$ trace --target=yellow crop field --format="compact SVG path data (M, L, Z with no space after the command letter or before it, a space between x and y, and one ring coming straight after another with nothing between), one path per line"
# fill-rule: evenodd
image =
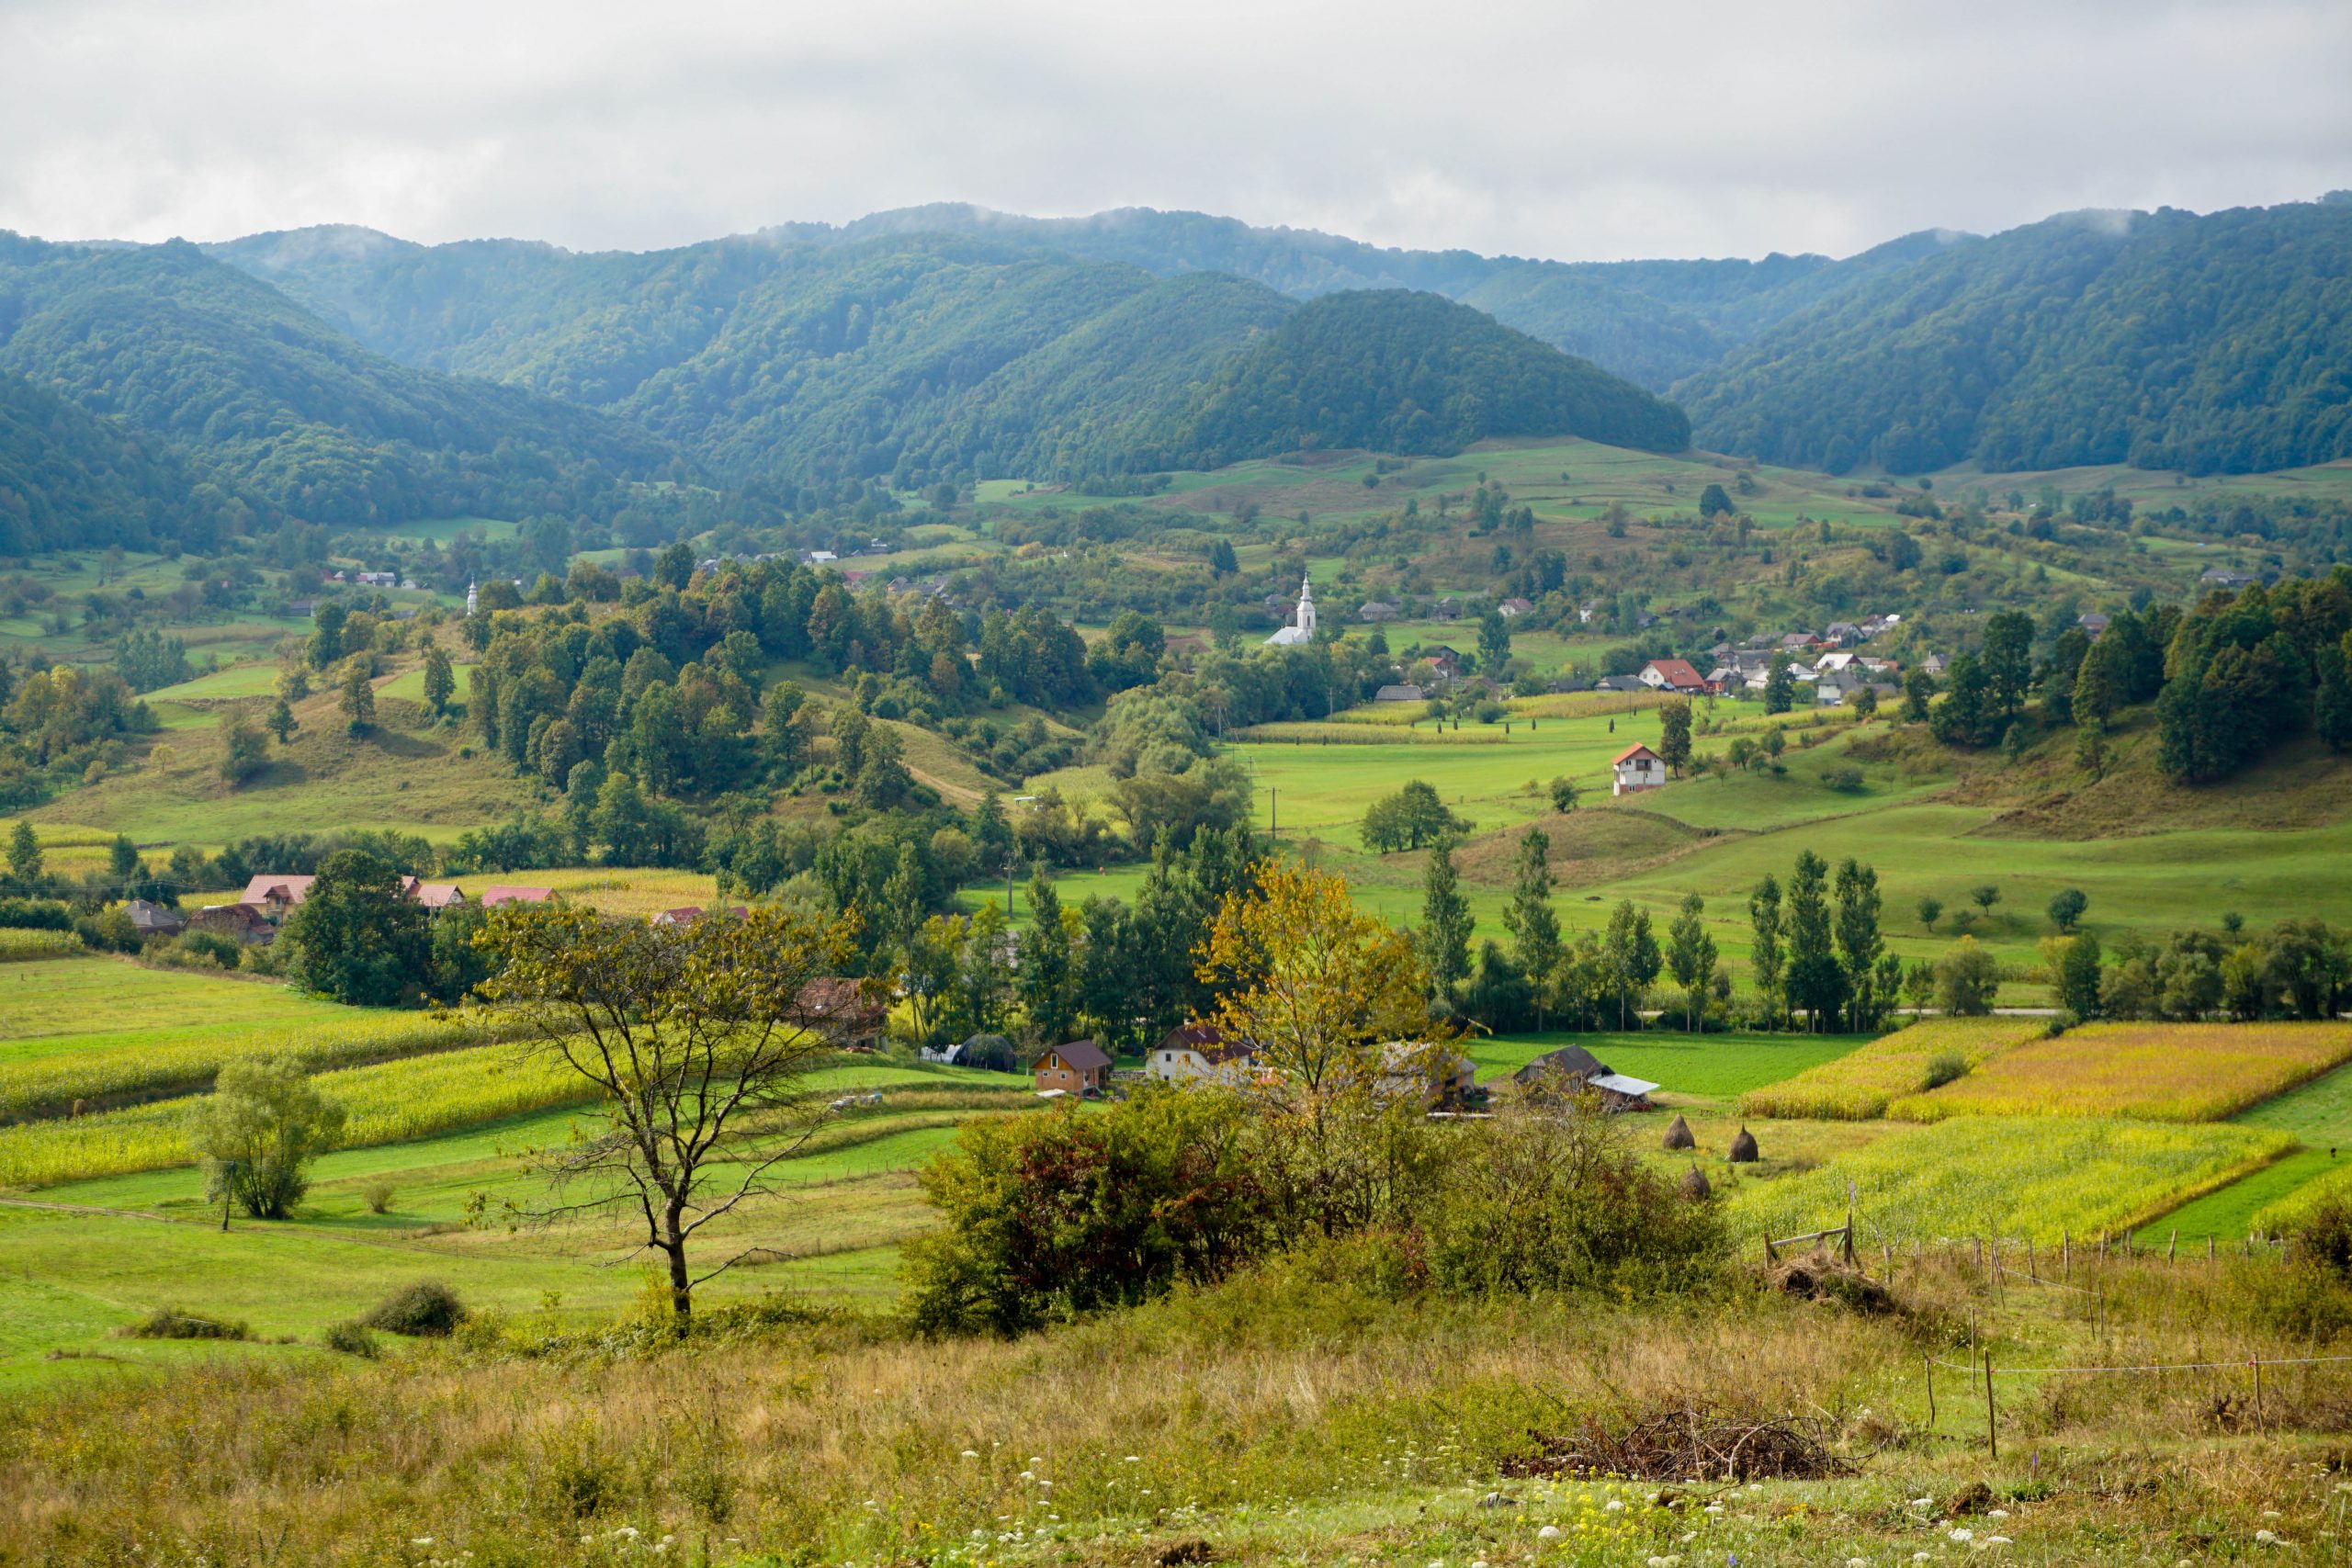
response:
M708 874L689 871L612 868L571 868L478 875L470 881L486 885L498 884L547 886L566 898L611 915L648 918L662 909L692 905L707 907L718 902L715 879Z
M503 1117L585 1101L589 1086L572 1070L507 1045L484 1045L318 1074L314 1085L347 1108L345 1146L368 1146L398 1142ZM0 1129L0 1187L32 1187L161 1168L190 1162L185 1134L186 1113L198 1097L187 1096L93 1116L21 1123Z
M2174 1122L2219 1121L2352 1058L2352 1024L2334 1022L2239 1024L2125 1023L2090 1024L1996 1055L1966 1076L1934 1090L1896 1100L1887 1112L1897 1119L1928 1121L1964 1115L2098 1115Z
M2296 1145L2290 1134L2231 1125L2176 1125L2111 1118L1970 1117L1895 1133L1809 1169L1769 1179L1743 1180L1729 1198L1734 1234L1799 1234L1842 1223L1851 1190L1859 1238L1865 1243L1977 1235L2048 1241L2127 1229L2270 1162Z
M62 1037L59 1044L0 1063L0 1119L30 1119L67 1115L78 1101L115 1101L181 1091L209 1083L222 1064L234 1058L264 1055L291 1055L314 1071L439 1052L498 1039L504 1031L476 1018L350 1010L350 1017L324 1023L222 1030L173 1031L161 1038L134 1030L85 1037Z
M84 951L79 938L72 931L8 928L0 930L0 963L22 962L62 958L77 955Z
M1830 1062L1824 1063L1782 1082L1749 1091L1741 1097L1740 1109L1746 1115L1799 1119L1870 1120L1885 1115L1892 1102L1925 1089L1929 1061L1944 1053L1958 1052L1973 1070L1984 1062L2046 1034L2048 1025L2043 1020L2007 1018L1950 1018L1919 1021Z

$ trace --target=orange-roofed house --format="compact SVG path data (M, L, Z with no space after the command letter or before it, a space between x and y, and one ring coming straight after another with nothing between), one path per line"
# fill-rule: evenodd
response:
M1622 795L1660 786L1667 783L1667 771L1662 759L1646 745L1636 743L1620 753L1612 761L1613 784L1612 795Z
M1706 679L1688 661L1677 658L1649 660L1636 676L1643 683L1655 689L1670 691L1688 695L1702 694L1711 690Z

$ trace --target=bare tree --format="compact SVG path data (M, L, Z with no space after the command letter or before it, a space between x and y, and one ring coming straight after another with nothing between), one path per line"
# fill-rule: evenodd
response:
M557 1201L536 1217L552 1219L597 1211L634 1212L644 1223L644 1247L666 1261L674 1318L682 1332L691 1321L693 1290L757 1250L741 1251L697 1276L689 1266L689 1249L704 1229L767 1189L768 1172L804 1141L814 1119L796 1116L797 1081L834 1049L840 982L812 988L851 956L851 929L845 921L763 906L741 915L717 911L673 928L611 919L582 908L508 906L494 911L480 940L495 957L500 970L477 994L528 1026L527 1052L561 1061L599 1090L598 1129L543 1156Z

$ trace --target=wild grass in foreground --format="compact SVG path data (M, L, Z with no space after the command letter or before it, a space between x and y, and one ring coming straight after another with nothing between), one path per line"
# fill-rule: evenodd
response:
M2047 1020L2006 1018L1944 1018L1919 1021L1836 1059L1812 1067L1783 1082L1748 1091L1741 1097L1740 1108L1747 1115L1803 1119L1870 1120L1885 1115L1892 1101L1925 1089L1937 1059L1955 1053L1971 1071L1991 1058L2047 1033Z
M1841 1224L1850 1206L1865 1242L1921 1240L1975 1235L2057 1242L2064 1233L2081 1237L2126 1229L2259 1168L2294 1146L2292 1134L2229 1125L2186 1126L2109 1119L1966 1117L1891 1134L1807 1171L1739 1184L1728 1204L1736 1234L1798 1234Z
M1960 1115L2115 1115L2174 1122L2218 1121L2324 1072L2352 1057L2352 1025L2332 1022L2226 1024L2111 1022L2088 1024L1990 1056L1963 1077L1892 1104L1886 1113L1900 1119L1931 1122Z
M1962 1261L1905 1265L1894 1313L1872 1316L1766 1292L1738 1276L1702 1297L1624 1307L1577 1296L1448 1301L1378 1289L1342 1248L1301 1255L1216 1287L1019 1339L908 1340L886 1322L815 1316L779 1303L718 1314L683 1346L645 1322L584 1336L476 1313L451 1340L272 1368L224 1362L164 1380L85 1386L0 1413L0 1561L59 1564L255 1561L381 1564L702 1562L745 1564L1489 1563L1490 1568L1614 1564L1970 1562L1989 1550L2016 1563L2254 1559L2271 1539L2317 1550L2344 1521L2343 1495L2316 1462L2352 1381L2340 1368L2272 1368L2261 1410L2211 1375L2003 1379L2001 1459L1984 1454L1981 1404L1947 1385L1930 1425L1919 1357L1964 1358L1972 1321L2004 1368L2245 1359L2344 1344L2345 1319L2275 1263L2227 1263L2209 1272L2109 1265L2096 1328L2067 1292L2004 1289ZM1594 1421L1611 1428L1702 1396L1720 1409L1808 1415L1853 1476L1817 1481L1522 1479L1514 1473Z

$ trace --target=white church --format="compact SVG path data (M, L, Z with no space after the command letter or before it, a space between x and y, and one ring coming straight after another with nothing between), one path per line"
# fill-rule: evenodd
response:
M1311 579L1303 578L1300 598L1293 624L1281 628L1266 640L1266 646L1287 647L1308 645L1313 641L1317 625L1317 612L1311 597Z

